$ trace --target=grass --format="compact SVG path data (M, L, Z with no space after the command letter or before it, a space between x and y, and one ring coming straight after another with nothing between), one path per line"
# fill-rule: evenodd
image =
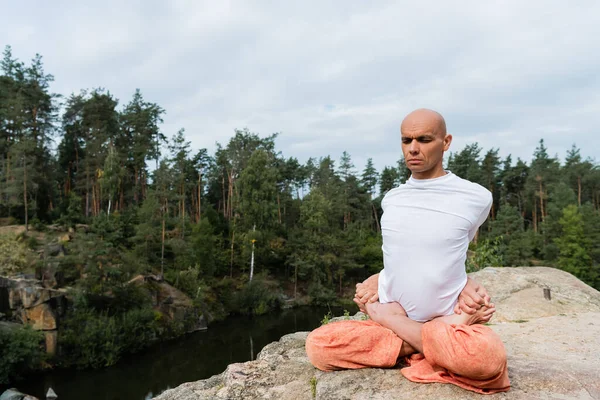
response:
M316 399L317 380L317 378L313 376L310 381L312 397L314 399Z

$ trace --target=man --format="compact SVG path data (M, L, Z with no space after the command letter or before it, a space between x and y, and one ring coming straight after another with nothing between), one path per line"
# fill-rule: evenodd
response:
M409 114L401 124L402 148L407 166L411 171L411 178L403 185L387 193L382 202L383 214L381 222L383 240L384 270L358 285L354 300L370 317L370 321L345 321L324 326L312 332L307 339L306 349L311 363L323 370L372 367L391 367L404 357L414 353L424 354L424 358L413 358L411 367L401 370L405 376L413 381L453 383L482 394L508 390L509 384L506 369L506 355L501 341L490 328L478 325L489 321L495 310L485 289L466 277L465 262L468 245L488 215L492 200L490 192L480 186L460 178L443 169L443 155L449 148L453 137L447 133L444 118L433 110L419 109Z

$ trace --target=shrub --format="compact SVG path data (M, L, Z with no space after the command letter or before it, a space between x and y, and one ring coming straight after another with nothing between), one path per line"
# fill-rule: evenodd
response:
M232 296L230 308L233 312L248 315L263 315L271 310L280 308L280 300L276 293L273 290L261 277L256 277L252 282L248 283L238 292Z
M499 252L499 247L502 239L501 235L492 240L487 239L479 241L479 243L475 246L472 254L466 259L466 269L468 273L477 271L487 267L503 267L503 259Z
M308 294L311 298L311 304L319 306L327 306L333 304L336 300L336 296L333 290L324 286L320 283L312 283L308 289Z
M61 347L62 362L67 366L100 368L115 364L124 354L135 352L156 341L159 331L159 319L151 308L142 308L129 310L120 314L110 316L105 312L98 312L80 305L69 312L59 333L59 343Z
M21 328L11 329L3 329L0 327L0 384L7 384L11 380L18 378L24 373L39 368L45 357L45 353L41 344L44 337L42 332L36 331L27 326Z
M14 235L5 234L7 235L0 235L0 275L9 275L23 272L29 266L29 256L25 242L20 238Z

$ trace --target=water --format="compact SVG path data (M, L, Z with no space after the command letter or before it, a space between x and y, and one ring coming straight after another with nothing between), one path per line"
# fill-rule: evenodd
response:
M141 353L127 357L114 366L100 370L81 371L73 370L57 370L31 376L23 382L12 384L21 391L45 400L45 394L49 387L53 388L58 395L58 400L130 400L143 400L152 398L165 390L186 382L204 379L224 371L228 364L253 360L263 347L286 334L298 331L309 331L320 325L322 318L328 312L327 308L303 307L269 315L251 318L247 317L232 317L223 322L211 325L208 330L187 335L169 342L158 344ZM342 310L333 310L335 315L342 315Z

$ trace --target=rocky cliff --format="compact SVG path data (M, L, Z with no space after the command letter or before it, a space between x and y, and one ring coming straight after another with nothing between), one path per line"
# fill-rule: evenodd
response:
M502 337L508 352L509 373L512 385L512 391L485 397L491 399L600 399L600 293L569 274L556 269L541 267L524 267L520 268L487 268L471 275L488 289L498 310L490 326ZM309 363L304 350L306 331L283 336L279 341L266 346L255 361L229 365L223 373L204 380L183 384L158 396L156 400L242 399L395 399L403 398L422 399L481 399L481 396L451 385L413 383L405 379L397 369L368 369L325 373L317 370Z

